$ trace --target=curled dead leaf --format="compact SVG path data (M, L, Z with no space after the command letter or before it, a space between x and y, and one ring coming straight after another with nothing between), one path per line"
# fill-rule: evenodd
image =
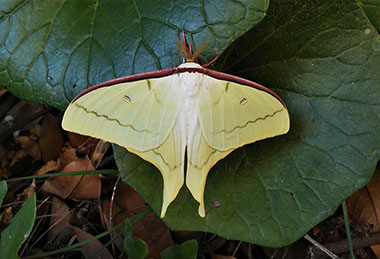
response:
M121 181L119 181L115 192L115 203L119 206L124 210L131 211L133 211L140 208L146 207L145 202L137 192L133 190L130 186L126 184Z
M82 246L81 247L82 252L86 259L87 258L111 259L113 258L111 254L106 247L103 247L103 245L99 240L95 240L93 241L88 243ZM82 242L94 236L87 232L86 232L80 228L76 227L73 226L72 228L77 237L78 241Z
M145 217L133 226L132 233L134 237L143 238L148 230L149 228L149 232L144 240L148 245L149 250L148 253L148 258L159 258L162 251L166 248L174 244L173 240L172 240L169 228L162 222L158 216L153 213L150 213ZM135 208L133 211L123 209L114 203L113 210L113 222L112 227L124 221L125 219L130 218L136 215L140 212L144 210L147 206ZM106 222L109 229L110 227L110 217L109 219L110 211L110 201L106 199L103 203ZM123 240L120 236L115 242L116 246L120 249L123 249ZM116 231L113 235L117 235Z
M54 116L50 113L47 113L44 118L42 125L41 134L39 141L41 147L43 160L45 163L50 160L57 158L64 143L63 139L58 122Z
M376 170L370 182L364 187L355 193L347 199L346 203L347 207L347 211L350 219L355 223L364 225L368 229L370 233L379 232L380 230L380 171ZM371 246L371 248L378 258L380 257L380 244L375 246Z
M69 226L69 207L63 202L57 198L53 196L51 208L51 212L52 216L50 218L50 230L48 234L49 241L50 240L52 240L57 236L68 226Z
M61 166L61 164L59 162L52 160L50 161L49 161L34 174L37 175L43 175L49 172L56 171L58 171Z
M52 193L59 196L63 198L84 199L99 199L101 187L101 183L98 175L75 175L71 176L61 176L55 177L44 182L42 189L47 192ZM61 171L62 172L82 171L95 170L87 156L82 159L75 161L73 161L65 166Z

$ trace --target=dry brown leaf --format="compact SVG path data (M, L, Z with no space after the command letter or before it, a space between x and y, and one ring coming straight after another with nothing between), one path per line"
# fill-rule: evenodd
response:
M40 145L35 142L31 144L27 149L27 153L32 157L37 160L41 160L41 152Z
M150 213L141 220L134 225L132 231L133 236L140 238L143 238L145 234L149 227L151 227L149 234L147 236L144 241L148 244L149 251L148 252L148 258L159 258L162 251L166 248L174 244L174 243L171 237L170 231L166 225L158 218L156 214ZM114 202L113 211L113 222L112 226L122 223L125 219L130 218L136 215L147 208L147 206L137 208L132 211L128 210L124 210L116 204ZM103 201L105 217L108 228L110 228L109 216L109 212L110 200ZM115 244L119 249L123 249L123 242L121 238L115 240ZM152 226L151 226L152 220L156 220ZM114 236L116 233L113 233Z
M8 160L12 160L16 153L16 151L12 150L6 153L6 157Z
M71 197L72 198L83 199L98 198L100 195L100 180L97 181L95 178L100 178L96 175L74 175L72 176L60 176L52 178L44 182L42 186L42 190L51 193L55 194L63 198ZM62 169L61 172L82 171L94 170L94 168L91 163L91 162L87 156L79 160L71 162ZM85 190L79 190L83 188ZM85 179L82 181L83 177ZM88 184L85 183L88 181ZM77 191L76 188L79 188Z
M89 199L98 199L100 198L101 188L101 182L99 176L100 175L83 175L78 184L73 191L69 196L69 198L82 200Z
M1 159L0 166L2 168L6 168L8 164L8 160L4 157Z
M58 159L62 164L64 166L65 166L70 163L74 161L80 160L82 158L78 158L76 154L76 149L72 148L67 148L69 149L65 149L60 155Z
M50 193L54 194L64 199L68 197L72 192L78 184L82 177L81 175L75 175L71 176L58 176L45 181L40 190Z
M0 225L2 225L6 226L10 224L13 218L12 207L10 206L11 207L7 207L0 215Z
M2 86L0 86L0 97L4 95L8 92L7 89Z
M18 151L12 154L14 154L14 155L11 160L10 165L10 167L14 166L18 160L19 160L27 155L26 150L22 149Z
M67 132L67 136L72 147L77 148L82 145L87 141L88 138L89 137L78 134L70 132Z
M22 193L21 194L17 194L17 196L16 200L19 201L23 201L32 196L33 193L35 193L36 187L36 179L33 179L30 185L24 189Z
M370 232L380 232L380 226L379 222L380 218L380 171L376 170L370 182L366 186L355 193L347 199L347 211L350 218L353 222L367 226ZM380 245L372 246L371 247L377 258L380 258Z
M50 226L51 228L48 234L49 241L50 240L52 240L64 230L69 224L69 209L67 205L56 197L53 197L52 201L51 212L52 216L50 218Z
M136 231L133 227L133 233L136 237L143 238L143 237L150 226L153 220L157 219L152 226L150 231L145 240L149 247L149 251L148 255L153 258L159 258L162 251L168 247L174 244L173 240L172 240L169 228L167 227L155 213L151 213L145 217L139 222L135 225L136 227ZM141 225L140 233L137 233L139 225Z
M99 140L97 144L91 157L92 162L96 169L98 167L105 154L108 149L110 145L110 143L102 140Z
M67 135L72 147L77 148L85 145L87 148L92 149L96 146L99 140L97 139L70 132L67 132Z
M366 186L355 193L347 200L347 210L351 220L356 223L373 225L370 232L378 232L380 229L379 221L380 213L380 172L376 170L371 180Z
M54 171L58 171L61 166L61 164L59 162L52 160L50 161L49 161L34 174L37 175L43 175L49 172Z
M103 245L99 240L95 240L82 246L81 247L82 252L85 258L94 258L105 259L109 258L111 259L113 258L111 254L108 250L107 248L100 249L104 246ZM77 227L72 227L73 230L77 236L78 241L81 242L93 237L92 235ZM97 252L97 254L96 255L93 253ZM98 250L101 249L100 251Z
M113 222L111 227L110 220L110 207L111 201L109 200L104 200L103 203L104 218L106 222L107 228L109 229L115 226L114 221L115 223L115 216L119 214L120 212L123 213L123 210L118 206L114 203L113 206L112 210L112 214ZM123 238L120 236L114 240L115 245L119 248L119 250L123 251ZM121 230L110 233L110 235L112 238L117 235L120 231Z
M120 181L119 180L115 193L115 203L121 207L123 209L129 211L133 211L140 208L145 207L146 207L145 202L137 192L133 190L130 186Z
M21 148L25 149L30 146L33 142L35 142L36 139L32 138L34 137L26 136L18 136L17 139L20 144L21 144Z
M41 134L39 141L41 147L43 160L45 163L58 157L59 154L64 142L60 129L59 125L56 119L51 113L47 113L44 118L42 125Z
M88 156L86 156L80 159L78 157L77 160L75 160L66 165L61 171L62 172L80 171L84 171L95 170Z
M20 101L20 102L13 106L6 114L12 116L16 125L16 127L19 127L24 122L29 120L32 115L36 114L42 111L43 110L42 105L35 103L31 103L23 101ZM41 118L37 118L34 122L30 123L32 125L37 124L37 123L40 119Z
M35 124L31 130L30 129L31 134L37 137L38 138L40 138L41 137L42 127L40 124L36 124L36 126Z

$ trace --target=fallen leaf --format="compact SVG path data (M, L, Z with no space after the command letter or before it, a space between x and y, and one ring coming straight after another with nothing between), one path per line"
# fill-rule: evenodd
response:
M101 188L101 182L99 176L100 175L83 175L78 184L71 194L70 193L69 198L74 199L84 200L87 199L98 199L100 198Z
M3 211L2 212L0 215L0 225L5 226L9 225L11 222L13 218L12 207L10 207L12 206L8 207Z
M52 160L50 161L49 161L34 174L37 175L43 175L49 172L56 171L58 171L61 166L61 164L59 162Z
M27 155L26 150L22 149L18 151L14 153L14 154L10 163L10 167L11 167L16 164L19 160Z
M36 179L33 179L30 185L24 189L22 193L17 195L16 201L23 201L27 199L32 196L35 192L36 190Z
M347 209L350 219L354 222L362 224L367 224L372 225L371 232L378 232L380 229L379 221L380 211L380 172L376 170L370 182L366 186L355 193L347 199Z
M21 148L24 149L25 149L30 146L33 142L35 142L36 139L34 139L29 136L18 136L17 139L20 144L21 144Z
M72 147L77 148L85 146L87 149L92 150L94 149L99 141L98 139L89 137L74 133L70 132L67 132L67 135Z
M52 240L57 236L68 226L69 226L69 211L70 211L67 205L56 197L53 197L52 201L51 212L52 216L50 218L50 230L48 234L49 241L50 240Z
M74 175L72 176L58 176L45 181L42 186L41 189L43 191L54 194L64 199L68 197L76 187L83 176L79 175Z
M119 181L115 192L115 200L114 200L123 210L132 211L144 207L146 207L145 202L137 192L133 190L130 186L126 184L121 181Z
M64 151L60 154L58 160L63 164L61 165L65 166L70 163L74 161L80 160L82 158L78 158L76 154L76 149L72 148L67 148L69 149L64 149Z
M108 149L110 145L110 143L102 140L99 140L93 153L91 157L92 162L96 169L98 167L105 154Z
M110 209L111 201L109 200L104 200L103 203L104 218L108 229L109 229L115 226L114 221L115 223L115 216L119 214L120 212L123 213L123 210L118 206L114 204L113 203L112 212L112 224L111 226L110 219ZM123 239L120 235L118 238L114 239L114 243L118 248L122 252L124 248ZM121 230L118 230L111 233L110 234L110 235L113 239Z
M40 145L35 142L31 144L27 149L27 153L35 159L37 160L41 160L41 152Z
M103 247L103 245L99 240L95 240L93 241L88 243L80 247L85 258L94 258L105 259L109 258L111 259L113 258L111 254L106 247ZM77 227L73 226L72 228L75 233L77 236L78 241L81 242L93 237L92 235Z
M63 139L58 122L54 116L50 113L47 113L44 118L42 123L41 136L39 140L42 152L42 158L45 163L50 160L57 158L64 143Z
M42 186L42 190L51 193L55 194L63 198L88 199L99 199L100 195L101 185L100 180L98 175L74 175L72 176L60 176L52 178L44 182ZM91 170L95 170L91 163L90 159L86 156L79 160L74 161L66 165L60 172L85 171Z
M370 182L364 187L358 191L348 198L346 202L347 206L347 210L349 217L353 222L364 225L368 228L370 233L379 232L380 228L379 219L380 221L380 171L376 170ZM371 246L371 248L378 258L380 258L380 244L375 246Z
M156 214L150 213L134 225L132 229L132 233L134 237L143 238L148 230L149 228L149 232L144 240L148 245L149 250L148 254L148 258L159 258L162 251L166 248L174 244L174 243L171 237L170 231L166 225L161 221ZM113 208L113 222L112 226L122 223L125 219L130 218L136 215L147 208L146 204L141 208L141 203L137 202L137 206L133 211L125 209L119 207L115 202ZM105 217L108 228L110 228L109 208L110 204L110 200L106 200L103 202ZM121 238L120 238L114 242L119 249L123 249L123 242ZM117 233L113 233L114 236ZM130 206L131 204L127 205ZM116 194L115 197L116 200Z
M6 153L6 157L8 160L12 160L16 153L16 151L12 150Z
M1 159L0 166L0 167L4 168L7 167L8 163L7 159L4 157Z
M35 124L31 130L30 129L31 134L37 136L35 137L39 138L41 137L42 127L40 124L36 124L36 126Z
M16 125L16 127L20 127L21 125L27 121L36 114L42 111L43 109L41 104L33 103L22 101L20 101L10 109L7 113L7 115L9 115L13 117L14 122ZM33 120L35 121L28 123L32 125L39 123L37 122L40 121L41 117L40 117Z
M67 136L72 147L77 148L80 146L81 146L87 141L89 137L74 133L70 132L67 132Z

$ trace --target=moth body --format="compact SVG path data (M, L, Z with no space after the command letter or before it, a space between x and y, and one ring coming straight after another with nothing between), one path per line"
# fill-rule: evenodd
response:
M177 119L177 125L181 125L184 124L185 126L183 134L186 140L186 145L187 147L192 138L198 125L199 116L197 108L198 106L200 89L203 85L203 79L204 75L199 73L189 72L179 73L178 77L175 78L176 82L173 82L173 86L178 87L180 90L181 97L180 99L182 104ZM188 62L190 63L185 63L178 67L197 68L202 68L199 64L192 62Z

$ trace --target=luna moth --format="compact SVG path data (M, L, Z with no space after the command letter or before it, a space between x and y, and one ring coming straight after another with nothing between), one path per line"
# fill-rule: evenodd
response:
M74 98L64 113L62 125L65 130L102 139L119 145L156 166L161 173L163 180L163 200L160 217L164 217L169 205L176 197L184 182L194 198L199 204L198 212L201 217L205 216L204 190L208 173L215 164L234 150L249 143L287 133L289 129L290 121L288 111L285 104L278 95L261 85L242 78L205 68L194 61L194 56L182 50L186 61L178 67L128 76L108 81L89 88ZM185 175L185 154L187 158L186 173Z

